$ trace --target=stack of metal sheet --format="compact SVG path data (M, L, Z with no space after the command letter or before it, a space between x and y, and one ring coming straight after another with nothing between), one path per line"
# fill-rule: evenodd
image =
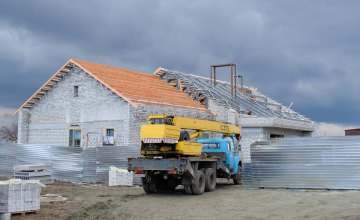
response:
M140 146L115 146L93 147L86 147L82 148L33 145L22 145L0 144L0 176L10 177L14 175L14 166L41 163L48 165L51 172L51 176L53 180L57 180L74 182L97 183L95 182L105 183L109 182L109 166L115 166L119 168L127 169L127 158L139 156ZM38 178L33 175L40 175L40 172L25 173L23 172L17 172L19 178L24 179ZM134 180L134 184L141 184L140 178L135 175Z
M76 182L82 182L83 162L83 148L65 147L51 147L49 154L51 155L52 159L51 163L52 165L53 175L54 179L58 180Z
M84 150L82 155L83 157L83 165L82 182L89 182L87 183L97 182L96 169L97 171L97 160L96 156L97 152L97 148L95 147L90 147L86 148L83 148L83 151Z
M254 143L251 147L251 161L252 187L279 188L310 188L333 189L360 189L360 137L309 137L307 138L292 138L278 139L271 141L263 141Z
M1 144L0 145L0 175L2 176L9 177L13 176L13 168L16 164L17 150L16 146L14 149L13 145L3 143Z

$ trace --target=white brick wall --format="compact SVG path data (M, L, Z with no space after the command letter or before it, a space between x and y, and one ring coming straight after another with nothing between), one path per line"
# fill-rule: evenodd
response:
M183 108L177 108L161 106L139 104L137 108L132 107L118 96L80 69L76 68L55 86L34 106L30 110L24 109L19 114L19 125L23 125L19 131L21 137L18 143L40 144L56 146L68 146L69 138L69 129L74 125L81 130L82 134L81 146L101 146L107 128L113 128L115 131L115 145L140 145L140 125L147 123L148 114L166 114L207 119L213 119L213 115L208 112ZM79 86L79 96L74 98L74 86ZM27 110L29 113L29 120L26 120Z
M19 144L26 143L28 143L28 136L29 126L30 114L28 109L21 109L18 114L18 140L17 140Z
M20 133L19 143L40 144L44 144L58 146L68 146L68 131L73 125L77 125L82 131L82 146L97 146L102 145L102 140L105 135L106 128L111 128L115 129L115 145L122 145L128 142L128 129L123 121L129 119L129 104L122 100L119 96L115 94L79 68L75 68L57 84L37 103L29 110L29 125L27 129L28 123L24 114L27 110L23 109L19 114L19 135ZM79 86L79 96L74 98L74 86Z

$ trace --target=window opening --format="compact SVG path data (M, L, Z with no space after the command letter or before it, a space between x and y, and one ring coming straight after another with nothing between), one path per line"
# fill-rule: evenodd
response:
M72 147L80 147L81 145L81 130L69 130L69 146Z
M74 86L74 97L78 97L79 95L79 86Z
M109 145L114 145L114 129L106 129L106 136L105 136L103 144L104 146Z

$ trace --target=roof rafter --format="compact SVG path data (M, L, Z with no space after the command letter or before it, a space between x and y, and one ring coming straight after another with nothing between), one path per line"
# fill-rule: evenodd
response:
M70 59L57 71L29 98L13 113L14 115L18 113L22 108L30 108L55 85L62 79L64 75L68 74L74 66L74 65L80 68L98 81L106 87L126 101L134 107L136 108L138 106L134 103L128 98L116 90L99 78L86 68L75 60L71 59Z
M147 104L185 108L210 112L205 108L203 92L194 90L194 88L188 88L188 84L178 80L174 81L176 88L163 81L159 76L110 66L86 61L82 60L70 59L57 71L27 100L12 114L18 113L23 108L31 108L55 86L75 67L79 68L115 94L135 108L142 104ZM183 93L184 90L188 90L193 93L194 96L189 96ZM163 70L160 68L154 72Z

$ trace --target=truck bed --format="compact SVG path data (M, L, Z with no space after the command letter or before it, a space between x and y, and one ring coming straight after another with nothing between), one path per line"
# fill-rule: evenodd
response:
M219 157L190 157L168 158L156 158L150 157L128 158L128 170L132 171L136 170L151 171L149 170L156 171L161 171L176 170L180 173L184 173L188 171L188 172L193 173L192 170L191 163L195 162L208 163L206 162L212 163L216 163L216 168L217 170L226 174L230 174L230 170L226 167Z

